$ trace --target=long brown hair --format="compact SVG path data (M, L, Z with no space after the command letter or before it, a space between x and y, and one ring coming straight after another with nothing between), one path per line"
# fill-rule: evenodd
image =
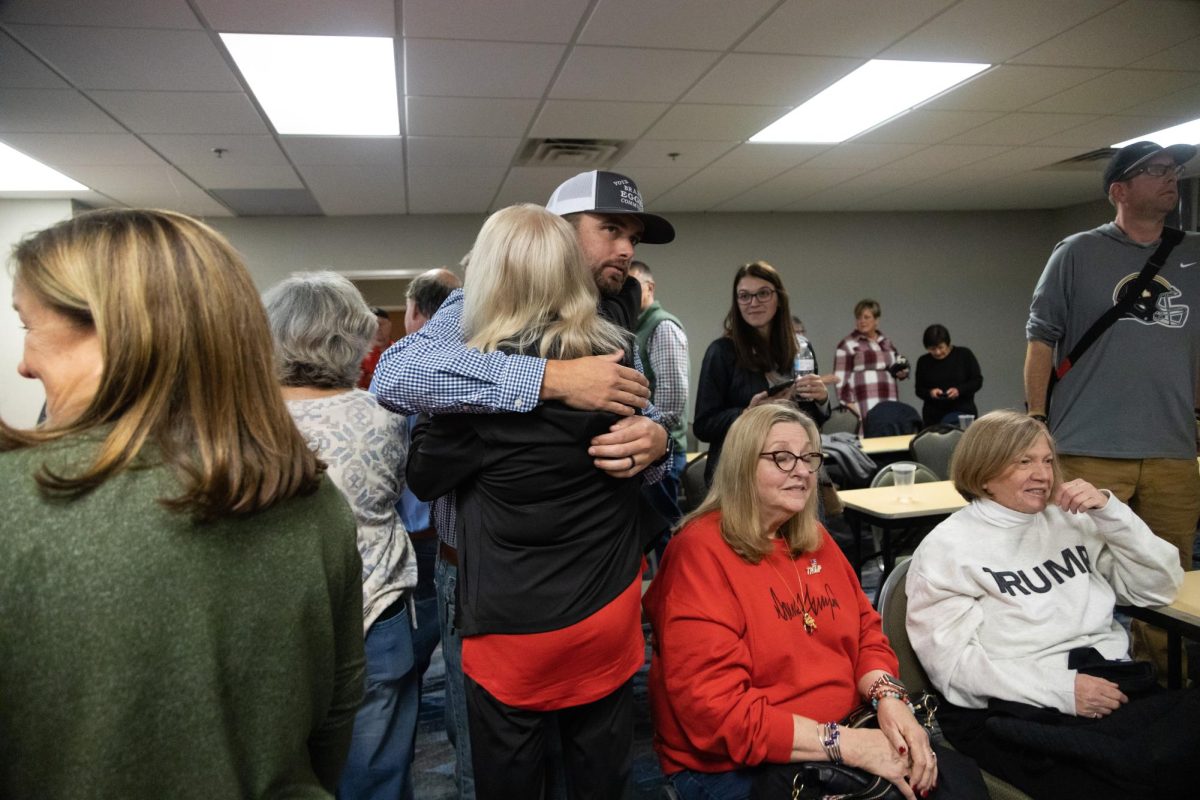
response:
M183 492L161 500L167 507L205 519L254 513L291 496L316 490L323 467L306 445L286 410L275 379L267 320L256 289L237 253L219 233L189 217L170 211L117 209L88 212L32 235L14 248L15 282L57 313L95 325L104 364L97 392L79 416L25 432L0 423L0 450L34 447L100 429L100 443L89 465L66 473L43 466L34 477L46 491L71 497L84 494L132 465L149 443L156 446L162 462L175 472Z
M759 260L742 265L735 274L731 292L731 307L724 323L725 335L733 340L737 360L740 366L753 371L764 372L778 371L790 374L797 347L788 296L781 277L776 269L766 261ZM777 305L776 313L770 323L770 334L768 342L742 318L737 301L737 284L745 277L752 277L768 282L775 289Z

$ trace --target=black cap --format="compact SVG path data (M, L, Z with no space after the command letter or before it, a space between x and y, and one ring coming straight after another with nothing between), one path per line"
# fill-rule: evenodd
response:
M575 176L560 184L553 193L546 205L547 210L562 216L574 213L620 214L636 216L643 223L644 229L639 241L649 244L664 244L673 241L675 234L673 226L663 217L645 212L641 195L635 182L626 176L606 171L590 171Z
M1112 184L1127 178L1130 172L1162 152L1167 152L1173 159L1177 165L1183 165L1192 159L1197 153L1197 147L1189 144L1177 144L1164 147L1152 141L1141 141L1129 145L1117 151L1110 161L1104 172L1104 190L1106 197Z

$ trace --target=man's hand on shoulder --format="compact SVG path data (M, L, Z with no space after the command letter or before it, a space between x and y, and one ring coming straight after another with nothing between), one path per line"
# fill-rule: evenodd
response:
M644 416L639 415L619 419L607 433L593 438L588 452L597 467L618 478L627 478L636 475L659 460L667 450L668 440L666 429L660 424Z
M610 354L567 360L547 360L540 395L541 400L556 400L576 409L602 411L628 416L647 406L650 393L646 378L636 370L619 364L623 354L618 351Z

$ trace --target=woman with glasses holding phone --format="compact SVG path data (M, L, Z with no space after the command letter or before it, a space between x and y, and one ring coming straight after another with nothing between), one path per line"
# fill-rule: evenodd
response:
M898 662L881 630L880 619L861 589L856 573L816 516L816 473L822 462L819 434L813 420L792 406L767 403L751 408L731 425L710 494L671 541L643 604L655 631L649 683L656 749L662 768L682 800L717 797L733 800L751 797L751 786L772 764L834 760L885 778L907 799L923 796L938 782L938 767L928 736L907 705L907 692L896 678ZM880 728L845 728L836 724L864 701L877 702Z
M778 271L771 264L760 260L740 266L734 277L730 309L724 323L724 334L708 346L703 360L697 389L694 433L698 439L709 444L705 480L711 484L727 433L741 414L766 402L797 406L819 424L829 417L828 390L816 374L797 376L794 370L797 342L787 293Z

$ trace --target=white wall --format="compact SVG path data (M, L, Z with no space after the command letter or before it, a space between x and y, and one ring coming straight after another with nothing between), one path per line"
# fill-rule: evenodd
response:
M691 339L692 384L694 389L705 347L718 336L729 305L732 275L739 264L761 257L781 269L796 313L804 320L824 371L832 368L835 343L852 329L852 306L862 297L874 297L883 307L881 327L913 361L922 354L921 335L925 327L938 321L949 328L956 343L970 347L979 358L986 382L978 400L981 410L1022 406L1023 329L1031 291L1054 244L1064 235L1105 221L1104 203L1058 211L795 214L671 214L679 236L672 245L639 247L637 256L653 267L662 303L682 319ZM472 243L482 216L444 216L209 220L243 252L260 288L264 289L294 270L329 268L344 270L401 268L418 269L456 263ZM902 385L902 398L919 406L909 381Z
M0 269L0 416L6 423L19 427L30 427L35 424L44 400L44 393L40 382L22 378L16 373L17 365L22 357L24 338L19 319L11 303L12 283L9 257L13 246L27 233L39 230L71 216L71 202L67 200L0 200L0 246L2 250L4 267Z

